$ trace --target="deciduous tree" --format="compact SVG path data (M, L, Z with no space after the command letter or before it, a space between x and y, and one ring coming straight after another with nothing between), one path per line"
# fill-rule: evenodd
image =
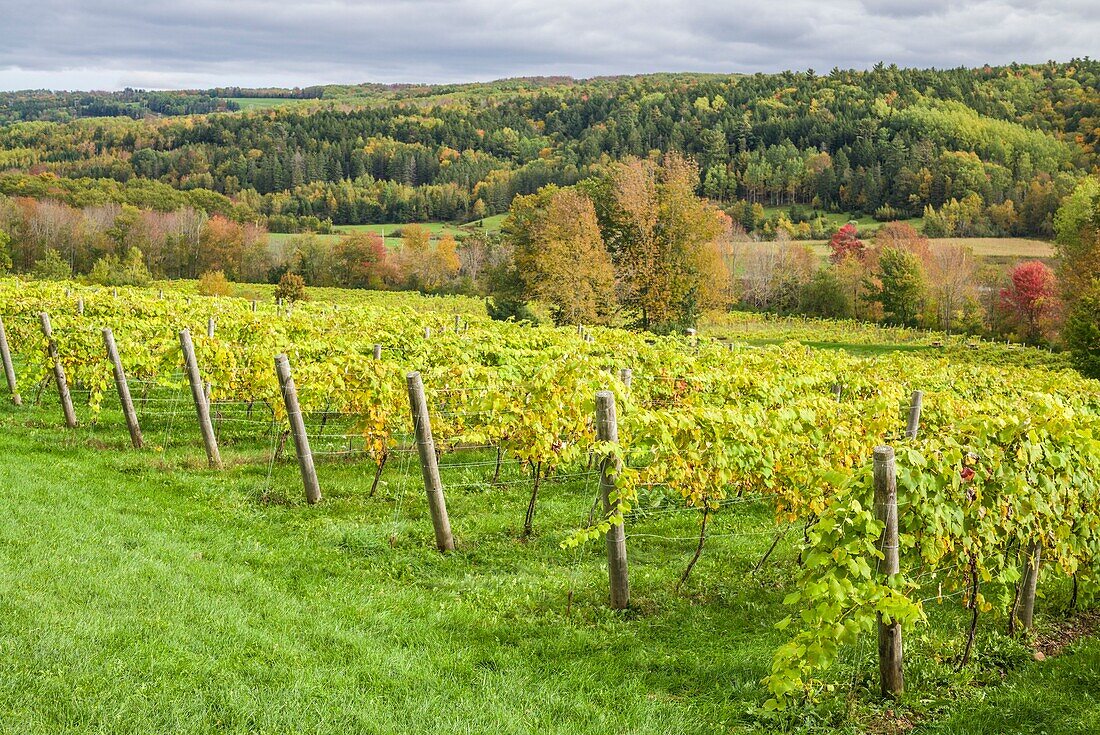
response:
M1020 337L1030 343L1039 343L1052 328L1052 322L1057 312L1057 287L1055 273L1041 261L1027 261L1017 265L1011 272L1009 286L1001 291L1001 303L1010 320L1015 326Z

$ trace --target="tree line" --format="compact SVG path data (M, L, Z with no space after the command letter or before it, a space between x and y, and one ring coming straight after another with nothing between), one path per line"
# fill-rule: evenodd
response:
M442 97L443 88L395 98L393 90L376 91L378 103L361 109L287 107L258 113L155 120L86 120L54 125L18 124L0 128L0 165L26 173L52 172L63 178L122 181L145 179L185 190L207 189L232 199L252 216L267 218L272 229L301 230L300 221L328 220L336 224L472 219L506 211L516 195L531 195L547 184L569 186L621 160L674 151L699 162L695 191L732 210L745 230L770 237L781 223L773 220L768 233L753 205L792 206L875 215L884 221L926 215L935 235L1000 234L1051 236L1057 203L1100 158L1100 62L1082 59L1059 64L947 70L914 70L880 65L868 71L790 72L746 76L664 75L588 80L512 81L464 88L461 96Z

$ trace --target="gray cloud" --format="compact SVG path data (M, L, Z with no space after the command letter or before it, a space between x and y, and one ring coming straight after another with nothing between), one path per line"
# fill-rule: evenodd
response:
M704 0L674 3L651 0L317 0L161 0L38 0L34 3L0 0L0 88L203 87L228 84L285 86L335 82L467 81L536 74L596 75L661 71L747 72L792 69L865 68L877 62L943 67L1095 56L1100 48L1100 19L1093 0L790 0L771 2Z

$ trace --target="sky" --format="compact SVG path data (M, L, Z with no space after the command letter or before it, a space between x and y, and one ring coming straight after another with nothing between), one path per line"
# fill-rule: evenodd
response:
M665 71L742 72L869 67L879 61L905 66L946 67L1069 59L1076 56L1100 56L1100 0L684 0L676 3L645 0L0 0L0 89L206 88L223 85L288 87L330 83L484 81L515 76L548 75L590 76Z

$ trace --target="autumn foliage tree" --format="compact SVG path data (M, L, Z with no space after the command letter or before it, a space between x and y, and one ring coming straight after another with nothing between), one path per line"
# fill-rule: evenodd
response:
M851 256L862 261L866 248L865 243L859 239L855 225L849 223L842 226L832 237L830 241L831 254L830 261L835 264L842 262Z
M533 195L517 198L505 228L512 238L517 272L527 294L549 306L555 324L605 323L615 309L615 272L601 236L593 202L579 191L550 186Z
M728 275L719 242L728 219L720 216L717 209L694 195L699 172L693 161L675 153L668 153L661 161L634 159L615 165L603 180L591 183L588 189L595 206L602 235L614 263L622 305L635 314L635 321L641 328L662 331L693 324L703 310L724 306L728 296Z
M423 287L430 291L436 291L444 288L453 281L460 271L461 263L458 253L458 245L453 235L447 233L442 236L433 248L430 248L425 265L422 271L422 281Z
M394 268L381 237L377 233L358 232L343 238L333 247L332 257L336 284L346 287L380 289L394 276Z
M1041 261L1028 261L1017 264L1011 273L1009 286L1001 291L1001 306L1009 320L1015 327L1019 336L1026 341L1032 343L1039 343L1052 328L1058 307L1056 278L1054 272Z
M1075 365L1085 375L1100 378L1100 178L1093 176L1085 178L1062 204L1055 217L1055 225L1060 263L1061 290L1067 314L1063 337L1073 356Z

